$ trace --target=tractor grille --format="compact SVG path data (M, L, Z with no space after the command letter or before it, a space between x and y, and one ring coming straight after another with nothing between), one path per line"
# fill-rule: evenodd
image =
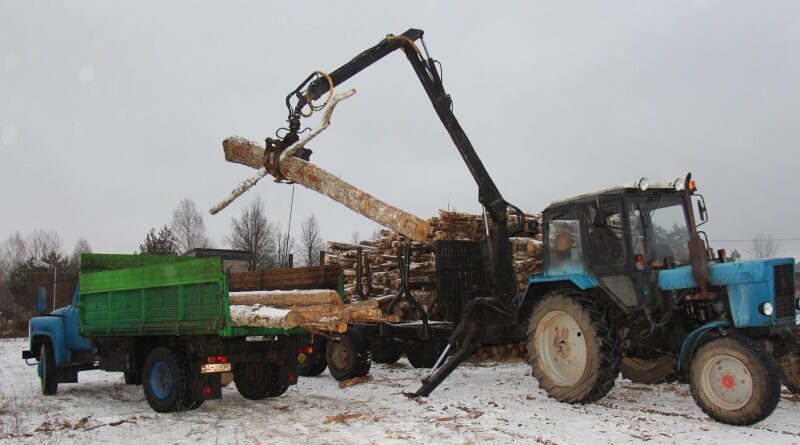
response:
M471 289L475 287L485 288L487 279L484 267L484 257L481 243L477 241L464 241L442 240L435 243L438 303L439 309L444 315L447 321L457 322L465 306L472 297Z
M775 265L774 268L775 304L775 318L795 317L795 295L794 268L793 264Z

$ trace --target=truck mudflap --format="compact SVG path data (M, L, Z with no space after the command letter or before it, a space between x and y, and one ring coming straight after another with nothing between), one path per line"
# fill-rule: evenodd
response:
M22 350L22 359L25 360L32 359L36 359L37 357L37 355L32 351L28 350L24 350L23 352Z

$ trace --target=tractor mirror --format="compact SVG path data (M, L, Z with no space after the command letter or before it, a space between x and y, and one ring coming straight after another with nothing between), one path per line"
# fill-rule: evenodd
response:
M698 213L700 218L702 222L706 222L708 220L707 209L705 204L704 201L701 196L699 200L697 201Z
M38 287L36 297L36 310L40 313L44 313L46 310L46 289L43 287Z

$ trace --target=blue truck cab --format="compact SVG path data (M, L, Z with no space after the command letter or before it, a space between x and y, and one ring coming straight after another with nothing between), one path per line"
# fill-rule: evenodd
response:
M586 403L603 396L611 387L619 369L626 378L643 383L658 383L680 379L692 383L694 397L703 410L718 421L734 424L752 424L764 418L777 406L782 381L793 394L800 391L799 302L795 294L794 258L776 258L728 262L724 251L712 252L696 228L707 221L706 204L689 175L685 180L651 184L646 179L555 202L543 211L542 221L544 248L543 273L530 276L527 287L519 303L520 322L528 321L529 351L536 350L534 374L553 397ZM603 363L605 376L593 386L586 381L585 370L594 362ZM584 399L560 396L572 387L588 388ZM599 337L599 350L588 337ZM695 223L695 206L701 223Z

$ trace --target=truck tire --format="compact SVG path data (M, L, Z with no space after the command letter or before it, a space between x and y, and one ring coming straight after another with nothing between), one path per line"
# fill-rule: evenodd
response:
M371 358L372 362L380 364L394 364L400 359L402 355L401 351L384 350L376 349L371 349Z
M621 355L617 333L606 311L578 291L553 291L536 304L530 317L526 346L528 360L532 368L532 374L549 396L566 403L591 403L604 397L613 387L618 374Z
M303 363L298 363L297 372L299 376L310 377L314 377L323 373L327 368L326 351L327 341L325 337L317 335L312 344L314 351L311 355L307 355Z
M620 370L622 377L630 380L634 383L649 384L671 383L677 381L676 365L677 367L677 360L668 356L662 356L655 359L646 359L624 356L620 364Z
M780 368L781 375L783 383L792 394L800 394L800 328L796 328L794 338L795 342L793 351L785 355L778 360L778 364Z
M153 410L160 413L178 412L186 409L191 401L189 397L190 375L185 356L181 353L165 347L159 347L152 350L145 361L143 371L143 388L146 399Z
M244 363L235 365L234 370L234 382L239 393L244 397L251 400L260 400L270 397L276 397L285 393L289 386L287 382L280 382L280 370L279 365L272 363L257 362L259 363Z
M55 362L53 347L49 341L45 341L41 345L40 349L39 362L41 366L40 387L43 395L54 395L57 393L58 385L58 373Z
M336 380L341 381L347 380L352 378L366 375L369 371L371 363L370 354L366 338L362 332L356 328L348 327L348 331L337 339L330 339L327 344L326 355L329 370L331 374Z
M731 336L713 339L698 349L690 365L690 384L693 397L701 409L714 420L731 425L751 425L761 421L771 414L779 402L781 389L779 372L773 359L761 344L748 338Z

